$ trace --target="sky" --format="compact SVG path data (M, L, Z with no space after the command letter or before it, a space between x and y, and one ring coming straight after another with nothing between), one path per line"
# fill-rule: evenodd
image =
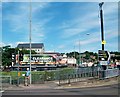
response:
M45 51L49 51L53 52L53 51L62 53L63 52L70 52L74 51L83 52L85 51L98 52L98 50L101 50L101 36L100 23L99 6L99 2L32 2L32 31L31 33L32 43L44 43L45 49ZM2 5L2 16L0 16L2 19L2 45L10 45L13 47L17 47L18 42L19 43L28 43L29 41L29 16L30 12L29 7L29 3L27 2L3 2ZM106 42L105 46L105 50L112 51L118 51L118 3L116 2L105 2L103 6L104 31L104 37Z

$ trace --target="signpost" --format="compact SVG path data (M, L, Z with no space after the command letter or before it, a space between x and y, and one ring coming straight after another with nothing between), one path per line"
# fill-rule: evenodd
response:
M106 41L104 40L103 39L102 44L106 44Z
M109 51L100 50L99 49L98 54L100 65L108 65L108 64L110 60L110 56L111 58L110 53Z

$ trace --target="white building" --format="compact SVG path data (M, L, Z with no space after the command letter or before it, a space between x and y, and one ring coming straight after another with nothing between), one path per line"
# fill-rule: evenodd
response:
M41 54L39 53L44 53L44 44L42 43L31 43L31 50L34 50L36 53ZM17 49L18 47L21 51L23 49L30 50L30 44L28 43L21 43L19 45L18 43Z

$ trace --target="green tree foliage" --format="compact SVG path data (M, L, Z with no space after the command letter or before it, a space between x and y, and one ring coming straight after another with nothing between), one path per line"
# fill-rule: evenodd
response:
M15 53L13 54L18 54L18 52L19 48L10 48L10 46L6 46L2 48L2 66L10 66L12 63L12 54ZM20 54L29 54L30 52L29 50L28 50L22 49L24 50L20 50L19 53ZM37 54L36 53L33 49L31 52L33 54Z
M22 51L21 49L19 53L26 54L30 54L30 50L22 49ZM37 53L33 50L31 50L31 54L35 54Z
M110 52L111 54L120 55L120 52Z
M98 54L96 53L85 51L84 53L80 53L80 54L77 52L72 52L65 54L69 57L72 58L72 57L76 58L78 63L79 63L79 60L82 59L84 61L94 61L92 62L97 61L98 57Z
M10 46L5 46L4 48L3 46L2 53L2 65L5 66L10 66L12 62L12 53L16 52L15 51L15 49L13 48L8 47Z

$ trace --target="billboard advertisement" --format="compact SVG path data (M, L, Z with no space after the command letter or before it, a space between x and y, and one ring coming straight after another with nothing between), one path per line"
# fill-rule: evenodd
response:
M53 56L47 55L36 54L32 54L31 57L31 64L55 64L55 58ZM30 55L28 54L24 54L23 57L23 61L21 61L21 64L29 64L30 60L29 57L30 59Z

